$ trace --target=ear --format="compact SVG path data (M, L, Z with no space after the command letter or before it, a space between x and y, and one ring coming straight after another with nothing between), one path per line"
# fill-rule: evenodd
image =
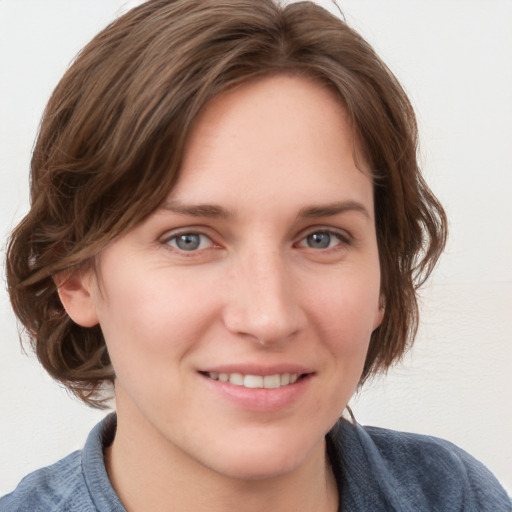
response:
M379 300L378 310L376 312L373 326L373 330L374 330L380 326L383 320L385 311L384 296L383 298L382 294Z
M95 283L92 270L83 272L79 269L75 269L70 271L63 271L56 274L53 278L56 285L60 300L70 318L76 323L84 327L92 327L98 324L98 319L94 302L92 290Z

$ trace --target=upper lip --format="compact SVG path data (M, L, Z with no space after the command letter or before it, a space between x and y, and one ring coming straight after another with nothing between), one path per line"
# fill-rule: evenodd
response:
M280 374L296 374L300 375L314 373L311 368L303 365L295 364L288 364L267 365L243 364L229 364L217 365L198 370L202 373L224 373L229 374L238 373L244 375L251 375L266 376Z

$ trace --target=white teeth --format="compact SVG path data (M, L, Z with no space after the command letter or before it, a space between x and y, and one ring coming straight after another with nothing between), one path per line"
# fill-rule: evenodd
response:
M264 377L260 376L250 375L245 375L243 383L243 386L249 388L263 388Z
M244 376L241 374L237 373L233 373L229 375L229 382L232 384L240 386L243 386L244 382Z
M281 385L280 379L280 375L268 375L270 376L265 376L263 379L263 387L266 388L279 388Z
M245 375L238 373L227 373L209 372L207 375L214 380L218 380L222 382L228 382L234 385L241 386L252 389L259 388L274 389L294 383L298 380L299 374L291 374L287 373L262 376L258 375Z

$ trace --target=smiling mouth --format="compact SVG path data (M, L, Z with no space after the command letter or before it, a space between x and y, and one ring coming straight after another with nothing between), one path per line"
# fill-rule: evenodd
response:
M252 389L259 389L263 388L268 389L276 389L293 384L302 378L307 376L308 374L287 373L261 376L262 375L255 375L235 373L200 372L210 379L222 382L228 382L233 385L240 386Z

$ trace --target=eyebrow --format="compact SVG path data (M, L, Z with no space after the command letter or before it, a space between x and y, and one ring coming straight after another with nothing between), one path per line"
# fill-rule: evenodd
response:
M325 204L314 205L302 208L297 215L297 219L303 219L335 216L341 214L352 211L360 213L369 219L371 218L370 214L365 206L357 201L348 200L346 201L336 202ZM195 204L188 205L175 200L168 200L163 203L161 209L175 213L197 217L217 218L228 219L235 217L235 212L218 205L212 204Z
M222 218L227 219L235 216L234 212L226 209L218 205L210 204L201 204L193 205L195 204L187 205L175 200L167 200L162 204L161 209L184 215L187 215L195 217Z
M356 201L348 200L346 201L336 202L323 205L314 205L303 208L299 211L298 218L311 218L337 216L336 215L351 211L360 213L369 219L371 219L370 213L364 205Z

